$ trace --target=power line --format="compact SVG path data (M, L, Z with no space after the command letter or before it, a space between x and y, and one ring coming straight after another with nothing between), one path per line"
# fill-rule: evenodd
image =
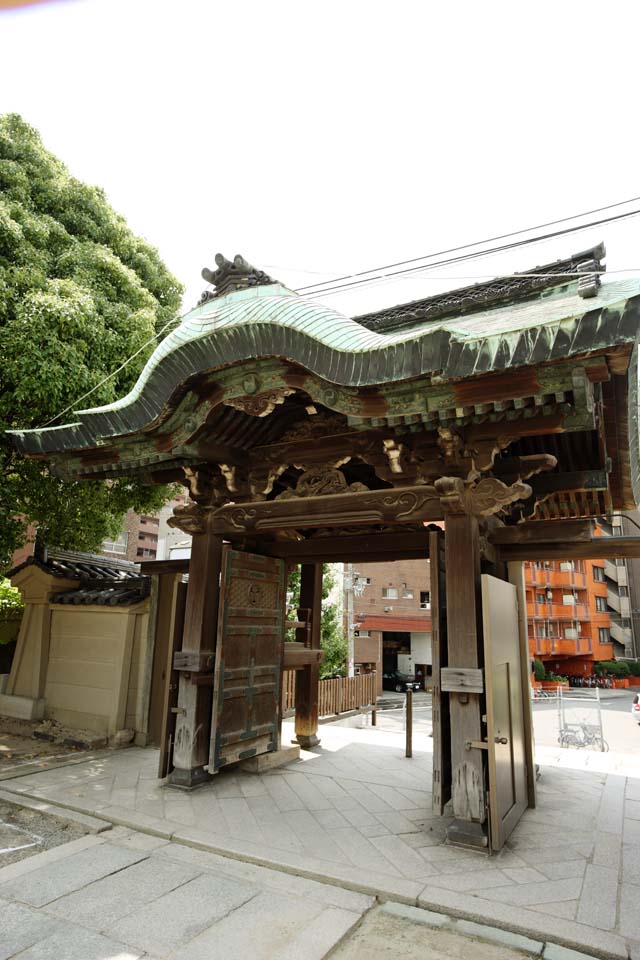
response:
M148 346L157 340L167 328L177 321L173 319L166 324L151 338L147 341L135 352L124 361L120 366L105 377L97 384L84 394L42 425L41 429L50 425L71 410L76 408L81 403L120 372Z
M558 236L579 232L598 226L623 220L640 214L640 210L636 210L536 237L465 255L375 276L367 276L377 270L383 270L418 262L432 257L455 252L498 240L508 238L596 213L638 201L640 197L635 197L628 200L615 203L576 215L559 219L502 235L444 250L381 267L359 272L330 280L297 288L295 292L311 291L305 295L309 297L352 289L356 286L390 280L394 278L413 274L418 278L420 274L435 267L477 259L523 246L536 244ZM42 428L47 427L76 407L119 373L148 346L156 341L176 320L172 319L119 366L88 391L43 424ZM524 273L504 276L499 279L533 277L556 277L574 275L566 272L553 274ZM423 277L423 279L475 279L471 277ZM633 272L624 270L612 271L612 273ZM354 281L342 284L345 279ZM355 280L363 275L366 279ZM329 286L332 282L337 286Z
M348 290L379 280L400 276L415 275L438 266L442 266L457 263L465 262L539 243L561 236L577 233L607 224L617 222L640 215L640 210L634 210L625 213L557 231L475 252L403 269L352 280L347 283L313 289L306 287L296 288L297 293L303 292L304 297L311 297L335 291ZM351 277L362 276L366 273L374 273L373 270L351 275Z
M368 274L376 270L386 270L438 256L453 253L483 244L505 239L535 230L542 229L562 223L588 216L631 203L639 201L640 197L635 197L629 199L597 208L575 215L550 221L501 235L494 236L486 239L438 251L425 255L367 270L335 278L324 283L339 282ZM297 288L297 292L322 285L322 282Z

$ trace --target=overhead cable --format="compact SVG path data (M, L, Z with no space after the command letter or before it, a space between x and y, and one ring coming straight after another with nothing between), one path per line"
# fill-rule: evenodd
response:
M485 256L547 241L556 237L577 233L599 226L631 218L640 214L640 210L633 210L620 214L541 235L478 251L427 263L418 262L428 258L477 246L481 243L491 241L479 241L405 261L348 275L322 284L312 284L296 288L296 292L303 293L305 297L337 289L350 289L371 281L389 276L408 275L440 266L481 258ZM391 269L394 267L413 263L418 265L399 270ZM536 227L503 236L507 237L529 232ZM391 270L391 273L375 273L376 270ZM564 222L570 218L564 218Z

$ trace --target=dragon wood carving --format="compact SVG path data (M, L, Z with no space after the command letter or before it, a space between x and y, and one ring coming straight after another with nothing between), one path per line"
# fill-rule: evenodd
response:
M434 490L438 495L446 513L453 514L467 514L479 517L487 517L497 513L519 500L526 499L532 494L532 489L528 484L518 481L508 486L497 478L485 478L476 483L466 483L459 478L443 477L435 481Z
M366 492L369 488L359 482L349 484L341 471L328 465L324 465L310 469L301 474L294 489L287 489L277 496L276 500L284 500L305 497L312 497L359 492Z

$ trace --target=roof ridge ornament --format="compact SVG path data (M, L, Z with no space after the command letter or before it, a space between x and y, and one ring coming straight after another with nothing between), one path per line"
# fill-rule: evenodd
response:
M204 291L199 301L198 306L217 298L222 297L231 292L261 285L267 285L277 282L263 271L253 266L239 254L234 257L233 261L229 260L221 253L217 253L215 257L216 269L203 268L201 274L204 279L215 287L215 291Z

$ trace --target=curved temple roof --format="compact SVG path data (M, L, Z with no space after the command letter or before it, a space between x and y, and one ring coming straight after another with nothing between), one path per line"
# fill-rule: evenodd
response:
M560 285L518 301L487 306L472 312L421 322L392 333L377 332L330 307L303 298L262 274L258 284L205 299L158 345L129 395L110 405L77 412L74 423L44 429L12 431L17 448L28 455L45 455L95 446L99 439L133 433L153 424L177 390L193 376L255 358L284 357L333 384L356 387L401 381L428 374L440 383L520 366L534 365L635 342L640 328L640 278L607 282L597 288L597 295L586 300L579 290L579 282L560 276Z

